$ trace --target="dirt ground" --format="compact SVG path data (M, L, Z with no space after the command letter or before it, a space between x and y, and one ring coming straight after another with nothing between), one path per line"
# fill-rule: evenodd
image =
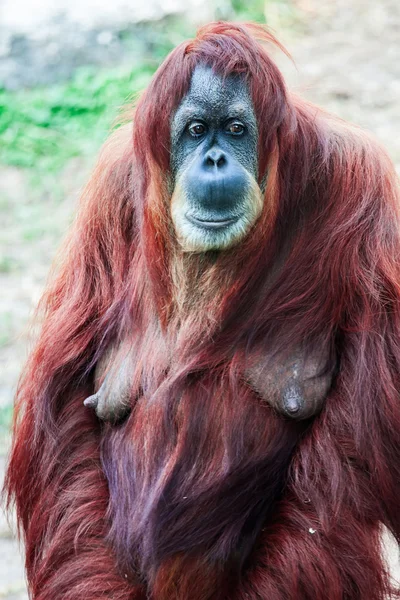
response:
M400 173L400 3L396 0L383 0L379 2L339 0L328 2L313 0L297 0L297 10L301 23L294 34L277 20L277 33L288 48L296 62L297 71L286 61L280 62L291 86L327 109L373 132L385 146ZM28 179L19 169L0 167L0 210L2 225L0 236L0 256L8 255L11 267L0 272L0 408L9 405L12 401L18 374L27 352L27 321L40 296L54 251L72 215L81 186L87 176L90 165L75 159L66 168L60 179L60 186L63 190L63 199L56 202L47 194L40 198L32 196ZM26 599L23 571L16 541L5 520L0 518L0 599L15 600ZM7 443L3 444L0 459L0 481L4 468ZM54 225L40 229L40 234L33 234L38 219ZM398 549L392 544L389 553L393 564L397 563Z

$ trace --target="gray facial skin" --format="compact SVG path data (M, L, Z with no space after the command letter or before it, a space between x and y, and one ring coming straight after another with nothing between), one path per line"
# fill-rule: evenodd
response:
M199 66L194 71L189 91L173 117L171 125L171 166L173 191L171 205L171 213L178 239L184 251L197 252L228 248L238 243L250 230L261 213L263 202L261 191L257 183L258 162L257 157L257 123L252 103L245 80L238 76L229 76L224 80L207 66Z

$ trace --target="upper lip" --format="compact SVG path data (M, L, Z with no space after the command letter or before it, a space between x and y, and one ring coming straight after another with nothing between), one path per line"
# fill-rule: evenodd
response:
M233 223L233 222L237 221L238 217L237 216L233 217L226 218L220 219L206 219L195 216L191 214L187 213L186 215L187 219L196 225L199 225L206 228L210 228L214 229L221 228Z

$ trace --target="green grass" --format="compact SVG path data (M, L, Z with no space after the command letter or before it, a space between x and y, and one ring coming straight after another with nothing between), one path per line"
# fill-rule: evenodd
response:
M10 438L12 421L13 415L13 406L14 405L10 404L5 406L0 406L0 456L7 454L9 449L10 443Z
M58 172L72 157L92 155L101 143L118 113L120 107L146 86L154 70L152 66L141 65L137 68L104 69L82 68L77 71L71 81L64 83L41 88L11 92L0 90L0 163L35 170L35 174Z
M234 11L235 15L238 20L249 21L253 21L264 22L265 19L266 3L264 0L231 0L231 4Z
M4 274L14 272L17 270L19 265L17 260L14 257L6 255L1 255L0 258L0 274L2 273ZM0 337L1 339L1 335L0 333Z
M13 405L6 405L8 406L4 406L0 407L0 436L5 434L9 432L12 420L13 409Z

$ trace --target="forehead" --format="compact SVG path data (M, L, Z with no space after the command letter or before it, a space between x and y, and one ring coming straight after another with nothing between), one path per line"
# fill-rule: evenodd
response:
M236 116L245 115L254 116L253 106L248 88L244 78L237 75L230 75L224 79L219 75L213 72L212 68L205 66L198 66L194 71L192 77L189 90L187 94L178 107L175 117L179 119L199 110L204 110L211 116L217 116L222 112L229 110L235 112Z

